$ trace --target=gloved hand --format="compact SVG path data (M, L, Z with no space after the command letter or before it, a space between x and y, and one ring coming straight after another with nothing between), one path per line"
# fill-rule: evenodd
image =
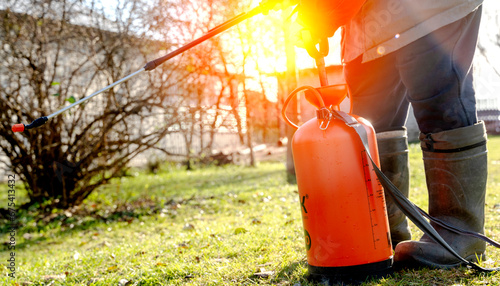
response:
M324 57L328 55L329 50L327 37L322 38L314 31L309 29L305 27L303 23L299 19L292 22L290 26L290 31L291 39L295 46L301 48L306 49L308 53L311 57L315 59ZM317 44L319 44L319 50L316 48Z
M307 49L305 48L312 45L316 45L319 41L320 37L315 33L307 28L299 21L295 21L291 23L290 28L290 34L292 38L292 41L296 47Z
M329 52L329 44L327 38L320 38L316 35L311 33L309 30L298 24L292 24L291 29L296 30L291 32L292 38L294 45L300 48L306 49L309 55L314 59L318 60L327 56ZM316 47L319 43L319 49Z
M319 38L331 37L339 27L348 23L358 12L366 0L301 0L297 8L298 12L298 20L300 24L310 31L313 38Z

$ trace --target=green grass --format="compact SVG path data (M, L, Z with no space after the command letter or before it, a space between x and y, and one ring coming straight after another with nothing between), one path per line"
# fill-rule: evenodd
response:
M94 285L317 285L306 280L307 266L297 186L288 183L283 162L260 163L257 168L234 166L202 169L188 172L167 166L155 175L139 172L130 177L118 179L96 191L80 207L66 211L54 210L44 219L38 209L20 212L22 226L16 234L16 282L21 285ZM500 274L480 275L466 269L403 271L385 279L367 282L363 285L500 285ZM486 234L499 241L500 192L500 137L489 137L489 176L486 211ZM411 145L412 182L411 200L425 208L427 196L419 146ZM14 284L12 279L6 276L9 271L6 267L9 252L4 244L0 253L1 285ZM500 250L488 248L490 262L484 264L489 267L498 266ZM9 240L4 222L1 241ZM26 201L20 189L17 201ZM1 194L7 194L7 186L1 185ZM413 226L414 239L421 233Z

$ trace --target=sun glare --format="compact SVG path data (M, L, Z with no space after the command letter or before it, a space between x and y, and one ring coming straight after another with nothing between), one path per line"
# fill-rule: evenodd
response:
M289 28L284 24L285 20L292 13L293 7L282 11L272 11L267 15L262 15L255 17L240 25L237 29L241 32L240 36L244 38L238 45L248 45L251 47L239 47L235 46L235 49L250 49L248 57L252 59L253 63L246 63L244 72L246 76L253 78L248 81L248 87L253 90L261 92L265 92L267 99L273 102L277 102L277 89L278 85L275 76L278 73L283 73L287 71L287 56L285 50L285 29ZM341 64L340 55L340 34L338 31L333 37L329 39L330 49L329 55L325 59L326 65L336 65ZM314 59L310 57L305 49L295 47L295 65L297 70L312 68L316 67ZM289 35L293 39L295 35ZM261 91L264 87L265 91Z

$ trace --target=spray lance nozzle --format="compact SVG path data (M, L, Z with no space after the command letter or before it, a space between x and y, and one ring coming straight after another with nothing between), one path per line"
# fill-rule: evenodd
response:
M12 131L15 132L22 132L26 130L38 127L44 124L48 121L48 117L44 116L45 117L41 117L35 120L31 123L27 125L20 123L21 124L16 124L12 126Z

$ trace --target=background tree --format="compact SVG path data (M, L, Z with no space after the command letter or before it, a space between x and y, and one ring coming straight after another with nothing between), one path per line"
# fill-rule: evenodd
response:
M218 36L186 52L183 57L189 64L188 69L190 73L184 89L189 90L189 108L184 109L185 119L179 129L183 134L187 147L188 157L201 158L212 155L214 139L217 135L229 130L234 130L238 132L241 145L245 144L252 151L253 141L252 123L262 119L261 107L273 105L265 98L266 90L271 89L263 78L273 77L276 69L267 70L259 68L259 62L277 62L277 58L283 54L282 29L281 13L274 13L273 15L259 16L249 19ZM249 1L214 0L208 1L192 0L183 2L183 14L178 15L180 21L189 14L191 21L178 34L187 35L185 38L206 33L217 25L233 17L243 11L248 11L255 6ZM252 152L250 152L250 165L255 163ZM271 114L276 112L276 108L270 108ZM222 11L219 7L226 7ZM273 121L278 117L274 116Z
M267 15L252 18L238 25L229 35L236 40L227 52L235 62L233 66L236 74L245 75L238 84L238 91L240 95L240 101L244 104L245 116L245 143L250 150L250 165L254 165L256 161L254 157L253 149L254 141L267 142L278 142L279 136L279 122L278 115L281 107L278 98L278 85L276 74L283 71L285 67L280 64L285 56L284 28L287 23L283 21L290 15L291 11L284 11L272 12ZM232 1L227 1L225 5L239 11L247 11L252 8L252 4Z

